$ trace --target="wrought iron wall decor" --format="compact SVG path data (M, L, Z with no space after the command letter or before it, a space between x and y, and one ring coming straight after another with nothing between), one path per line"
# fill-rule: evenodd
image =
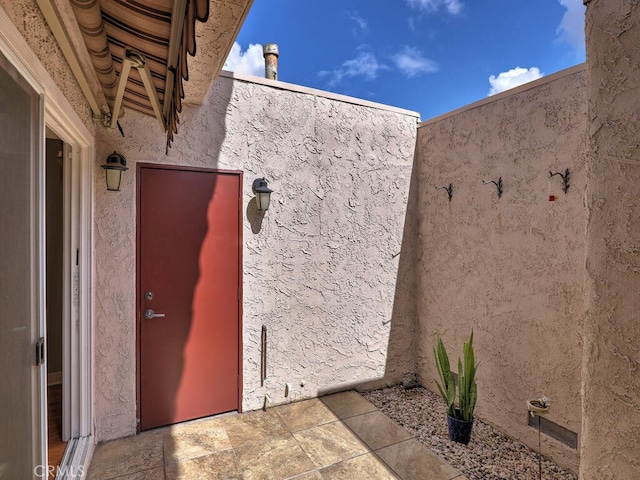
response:
M550 177L551 178L557 175L561 177L563 182L562 189L565 194L567 194L567 192L570 186L569 184L570 172L569 168L565 169L564 173L557 172L553 172L549 171Z
M496 186L498 196L500 199L503 192L503 185L501 176L497 181L496 181L492 180L488 181L483 181L483 184L487 184L492 183Z
M449 201L451 202L452 198L453 190L452 183L451 183L447 186L437 186L434 188L439 189L443 189L447 192Z

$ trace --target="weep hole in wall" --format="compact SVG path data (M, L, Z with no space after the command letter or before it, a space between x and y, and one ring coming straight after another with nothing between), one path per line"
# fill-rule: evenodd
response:
M577 433L574 432L551 421L544 417L535 417L527 413L528 425L535 428L537 431L538 427L538 418L540 421L540 431L550 437L574 449L577 449Z

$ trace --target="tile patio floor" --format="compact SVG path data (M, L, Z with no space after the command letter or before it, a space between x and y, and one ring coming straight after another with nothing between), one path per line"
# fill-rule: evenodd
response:
M409 480L466 480L464 476L435 455L356 392L350 391L275 407L268 410L218 416L146 432L136 436L104 443L96 448L88 473L88 480L126 479L131 480L255 480L262 479L285 480L378 480L394 479Z

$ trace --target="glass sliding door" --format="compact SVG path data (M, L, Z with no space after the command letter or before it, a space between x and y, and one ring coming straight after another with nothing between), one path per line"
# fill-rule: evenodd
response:
M17 479L46 478L46 466L44 466L42 429L43 421L43 367L36 365L44 361L44 346L38 343L43 330L42 285L43 264L42 215L40 204L43 194L41 183L41 149L42 135L40 97L10 64L0 51L0 377L2 384L0 388L0 479Z

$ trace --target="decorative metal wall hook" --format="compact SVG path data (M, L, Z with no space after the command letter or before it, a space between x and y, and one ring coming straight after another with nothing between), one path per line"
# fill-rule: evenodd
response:
M570 171L567 167L567 169L565 169L564 173L557 172L553 172L549 171L550 177L551 178L557 175L561 177L563 182L562 191L566 194L570 186L569 181L570 175Z
M502 180L501 176L497 181L489 180L491 181L483 181L483 184L487 184L492 183L496 186L497 190L498 196L500 199L503 192L503 187Z
M437 186L434 188L439 189L443 189L447 192L449 200L451 203L453 190L452 183L451 183L447 186Z

